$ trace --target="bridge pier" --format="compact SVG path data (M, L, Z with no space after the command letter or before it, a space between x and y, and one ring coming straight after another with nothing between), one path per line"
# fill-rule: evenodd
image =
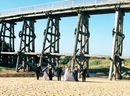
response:
M121 73L122 59L120 59L120 56L122 56L123 42L123 40L125 37L123 33L123 24L124 12L123 12L119 9L117 9L115 15L115 25L113 31L113 41L112 54L110 60L111 60L110 64L109 75L109 80L112 80L113 75L115 78L116 79L122 79Z
M53 56L49 54L50 53L59 53L59 41L60 37L59 26L59 22L60 18L56 16L57 17L49 15L48 14L48 19L46 29L44 31L44 38L42 50L39 62L40 66L41 65L46 62L43 62L43 59L47 59L45 60L54 67L56 64L59 64L59 61L60 57L58 56ZM45 52L47 52L48 54L45 55Z
M89 58L84 56L85 54L89 54L89 39L90 35L89 30L89 15L88 15L83 12L79 12L78 15L78 19L77 28L75 30L75 35L74 48L72 60L71 70L73 70L75 65L75 61L77 62L80 67L82 67L84 64L88 70L88 74L89 72Z
M14 39L16 38L14 32L14 27L15 23L13 22L7 22L3 20L1 22L0 37L0 44L1 42L0 46L1 44L0 48L0 52L14 52L15 51L14 46ZM2 64L6 64L4 63L9 64L14 64L14 58L15 60L14 56L10 56L12 55L8 56L7 55L5 56L6 55L1 55L0 61ZM4 60L3 58L4 56ZM6 43L7 42L9 43Z
M20 45L19 50L17 55L18 55L17 57L16 70L18 73L19 69L23 68L23 71L25 71L26 67L28 71L30 67L31 68L34 67L35 56L28 56L23 53L26 52L35 52L35 40L36 36L34 32L34 25L35 21L28 18L26 18L22 17L23 21L23 24L22 29L19 33L19 36L21 40L20 41Z

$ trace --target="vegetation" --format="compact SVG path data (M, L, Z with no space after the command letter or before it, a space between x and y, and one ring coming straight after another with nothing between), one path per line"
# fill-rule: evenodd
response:
M68 63L71 59L71 57L69 56L65 56L64 58L60 60L60 64L63 64L64 65Z
M7 68L6 67L8 68L6 69L10 68L14 68L15 66L15 64L9 64L8 62L9 58L8 55L3 55L2 58L2 62L0 58L0 66ZM2 51L3 52L7 52L11 49L12 49L9 45L10 44L4 41L0 38L0 53ZM2 43L4 43L4 49L2 49ZM0 57L1 59L1 55ZM12 51L13 51L14 50L12 50ZM15 61L15 60L14 59L14 61ZM1 69L1 68L0 67L0 69Z
M110 65L110 61L109 58L90 58L89 61L89 72L91 73L95 73L100 72L106 74L108 74ZM122 74L130 74L128 71L130 71L130 59L126 59L122 61L122 68L121 71L122 69ZM66 64L70 66L71 66L72 60L68 59L66 57L61 60L63 61L67 61L63 59L66 59L70 61L68 63L64 63L64 66ZM77 62L76 65L78 65Z
M0 71L5 70L15 70L15 67L6 67L0 66Z
M3 51L4 52L8 52L9 48L10 50L9 43L4 42L4 46L5 44ZM3 42L0 38L0 52L1 50L2 46L2 42Z
M130 59L125 59L123 62L123 66L126 67L130 68Z

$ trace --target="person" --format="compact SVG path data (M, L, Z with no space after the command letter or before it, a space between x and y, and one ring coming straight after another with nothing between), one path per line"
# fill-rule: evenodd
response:
M39 80L39 77L42 70L41 71L41 66L38 64L37 63L35 70L37 80Z
M83 69L81 71L82 78L82 82L85 82L86 80L86 78L87 70L85 66L83 66Z
M74 78L71 70L69 69L68 68L68 72L67 76L66 81L74 81Z
M49 68L48 77L49 75L49 80L52 80L53 74L53 69L51 65L49 64L48 70Z
M43 79L47 80L48 79L48 75L47 70L44 70L43 73Z
M68 71L68 65L65 66L64 74L62 78L62 80L66 80L67 79Z
M78 67L76 65L73 72L73 76L75 81L79 81L78 78Z
M63 76L62 79L62 80L67 81L73 81L74 79L71 71L68 67L68 65L65 66L65 71Z
M56 67L57 77L58 81L62 81L61 80L62 68L59 64L57 68Z

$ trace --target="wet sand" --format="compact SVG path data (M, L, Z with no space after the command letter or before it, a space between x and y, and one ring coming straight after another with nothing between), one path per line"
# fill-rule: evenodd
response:
M91 77L87 78L87 81L85 82L81 82L81 79L79 79L79 82L71 81L57 81L57 79L55 76L52 81L46 80L44 80L41 76L39 80L35 80L37 79L34 77L1 77L0 80L0 96L130 96L130 80L116 80L118 81L113 80L111 81L106 78Z

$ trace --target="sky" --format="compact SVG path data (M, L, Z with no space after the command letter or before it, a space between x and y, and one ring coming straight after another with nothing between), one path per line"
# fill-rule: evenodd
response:
M111 55L112 51L112 46L113 40L112 31L114 26L115 18L115 13L111 14L105 14L99 15L101 14L95 15L90 15L89 24L90 37L89 40L89 54L109 55ZM60 53L68 53L73 54L75 36L74 33L75 27L76 29L78 17L76 16L74 17L69 17L61 18L60 23L60 35L61 33L60 42ZM34 5L47 3L54 2L63 1L61 0L1 0L0 3L0 10L5 10L9 9L22 7ZM37 52L41 52L42 50L42 45L44 37L43 33L47 23L47 19L39 19L35 24L35 35L36 33L35 50ZM130 56L130 24L129 26L130 20L130 15L129 13L125 13L124 19L123 32L125 34L125 38L123 42L123 51L122 55L125 56ZM19 41L20 39L18 35L20 33L18 32L22 30L22 22L17 22L17 25L15 25L15 33L16 37L15 44L15 51L18 51L19 49L20 41Z

